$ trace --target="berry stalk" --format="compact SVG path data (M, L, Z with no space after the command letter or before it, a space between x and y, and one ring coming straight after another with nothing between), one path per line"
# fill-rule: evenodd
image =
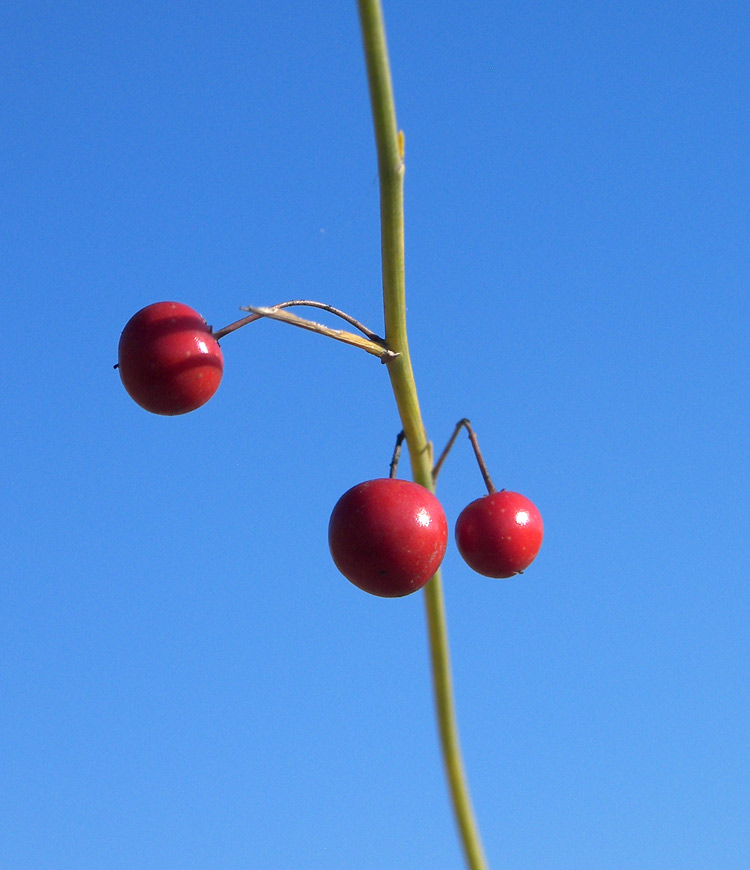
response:
M454 444L462 427L466 429L479 467L489 494L496 492L496 488L493 483L488 470L479 446L477 437L471 425L470 421L466 418L462 418L456 425L452 434L445 448L436 462L432 472L433 481L436 481L443 464Z
M315 332L364 350L380 358L385 364L397 356L378 335L350 315L328 304L312 300L290 300L270 307L241 306L241 310L250 311L250 314L218 330L212 330L212 336L216 341L261 318L277 320ZM337 329L303 318L284 310L293 306L307 306L325 310L343 319L361 332L362 336L343 330Z
M380 188L382 275L387 347L400 355L389 363L388 371L409 451L413 480L434 492L432 472L432 448L423 425L407 340L405 292L403 187L404 171L404 138L397 126L383 16L379 0L358 0L358 5L375 134ZM447 628L441 575L439 570L425 587L425 601L436 712L444 763L452 802L467 865L472 870L488 870L472 806L461 754L453 694Z

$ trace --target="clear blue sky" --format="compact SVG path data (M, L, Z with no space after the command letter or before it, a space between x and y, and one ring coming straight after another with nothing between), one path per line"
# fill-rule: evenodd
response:
M278 323L260 322L223 340L226 370L219 392L205 408L181 418L152 417L128 399L113 368L120 330L137 308L167 298L191 304L218 328L237 318L239 306L311 296L347 310L376 329L382 327L375 153L354 2L49 3L9 0L0 8L0 253L3 308L0 637L0 869L5 870L276 870L456 870L461 867L435 736L421 595L392 601L368 597L337 574L326 549L327 516L341 493L359 481L385 475L398 422L384 367L364 353ZM750 226L750 13L745 3L441 2L385 3L399 121L406 133L407 288L412 352L428 434L441 447L458 418L472 418L496 483L532 497L544 515L547 536L539 558L519 581L492 581L470 573L451 542L443 565L460 726L476 810L493 870L742 870L750 866L748 433ZM439 494L451 523L483 485L463 437L441 476Z

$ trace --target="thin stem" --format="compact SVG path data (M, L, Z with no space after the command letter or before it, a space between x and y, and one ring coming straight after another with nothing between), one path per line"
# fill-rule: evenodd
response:
M430 490L434 489L432 474L432 450L422 421L407 341L405 292L403 193L404 161L404 139L397 126L382 11L379 0L358 0L358 4L374 125L380 184L381 218L381 247L386 338L389 347L401 355L389 364L388 371L409 450L413 479ZM446 621L441 576L439 571L425 587L425 601L435 701L441 746L451 798L467 865L472 870L488 870L473 811L461 755L453 695Z
M397 436L392 457L390 464L389 478L395 478L400 458L403 442L405 438L405 434L402 429Z
M276 309L283 309L295 306L304 306L313 307L325 310L345 320L365 335L369 339L376 342L384 342L381 337L347 313L328 304L312 300L290 300L269 307ZM218 341L226 335L250 323L261 319L264 315L253 313L217 330L212 330L213 337ZM254 310L249 307L244 307L240 310Z
M447 457L457 438L464 421L463 420L457 423L450 438L435 464L432 471L433 482L436 483L440 471Z
M434 467L432 473L433 481L436 481L441 468L450 451L453 446L462 427L466 428L479 467L489 493L495 493L496 489L491 479L485 462L479 447L477 437L468 419L463 417L456 425L454 431Z
M261 319L261 315L252 314L237 320L218 330L211 330L213 336L217 341L229 334L248 324Z
M334 329L320 323L302 318L290 312L282 310L278 307L270 308L258 308L247 305L246 309L259 316L287 323L334 339L359 348L380 358L382 362L386 363L398 357L398 353L391 350L382 338L375 341L357 334L343 330Z
M477 462L489 493L491 494L497 491L492 481L480 450L476 435L468 420L464 419L463 423L467 430L469 438L473 448Z

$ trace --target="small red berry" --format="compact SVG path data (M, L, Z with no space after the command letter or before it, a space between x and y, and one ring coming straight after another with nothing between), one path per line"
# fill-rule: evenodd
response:
M416 591L425 585L438 569L445 553L448 533L445 514L437 498L423 486L410 481L392 478L383 478L360 483L344 493L333 509L329 524L329 548L336 566L347 579L366 592L383 597L400 597Z
M118 368L125 389L134 401L150 412L163 415L178 415L193 411L207 402L217 390L223 374L223 355L206 322L193 308L177 302L159 302L147 306L136 313L127 323L120 337L118 353Z
M502 490L482 497L470 503L459 515L455 530L457 546L463 558L472 569L485 576L496 578L508 578L526 569L536 557L541 547L543 536L543 523L539 511L531 501L518 493Z

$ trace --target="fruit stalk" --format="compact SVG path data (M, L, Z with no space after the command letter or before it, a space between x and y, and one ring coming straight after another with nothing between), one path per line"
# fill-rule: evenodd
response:
M443 464L454 444L462 427L466 428L470 442L474 452L476 460L488 491L491 494L495 492L496 488L493 483L479 446L477 437L471 425L470 421L466 418L462 418L456 425L452 434L446 446L434 466L432 473L433 481L436 481Z
M404 138L397 125L382 9L379 0L358 0L358 5L375 134L380 188L382 276L387 347L400 355L389 363L388 371L409 451L413 480L434 492L432 474L432 451L422 420L408 346L406 322L404 248L403 180L404 176ZM488 870L475 818L462 759L455 712L445 611L441 575L439 570L425 587L425 601L436 711L442 752L452 803L467 864L470 870Z

